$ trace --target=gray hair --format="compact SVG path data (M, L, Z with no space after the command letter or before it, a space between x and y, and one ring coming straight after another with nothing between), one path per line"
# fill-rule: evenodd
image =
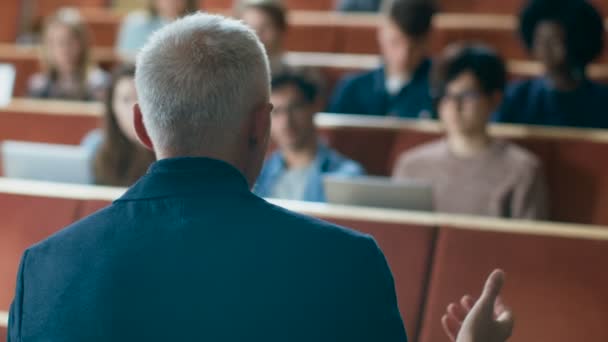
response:
M270 88L270 71L265 49L253 31L239 21L216 15L197 13L175 21L152 35L137 57L136 81L139 103L144 119L144 124L156 149L181 153L194 153L204 145L223 143L230 137L234 137L249 113L268 99Z

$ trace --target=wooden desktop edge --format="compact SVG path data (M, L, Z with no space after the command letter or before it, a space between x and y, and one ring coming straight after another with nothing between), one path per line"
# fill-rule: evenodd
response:
M604 227L586 225L501 219L431 213L413 212L397 210L346 206L318 203L290 201L269 199L270 203L304 214L329 219L345 219L372 222L400 223L465 230L469 230L545 236L597 240L608 240L608 229ZM82 200L89 200L112 201L123 195L126 189L85 185L76 185L0 178L0 193L19 195Z
M389 117L377 117L361 115L345 114L318 113L315 119L316 126L320 128L339 128L395 130L412 130L437 134L442 132L441 124L433 120L412 120ZM491 124L490 131L492 135L497 137L518 138L532 137L557 139L573 139L601 143L608 143L608 130L595 129L529 126L525 125ZM103 104L97 103L75 102L16 98L7 106L0 108L0 116L4 112L47 115L59 115L102 118L103 114Z
M363 70L375 68L380 65L381 59L379 55L373 54L324 53L322 52L286 52L285 57L287 64L294 66L320 67L350 68L354 70ZM518 76L535 76L541 74L543 71L542 65L535 61L512 59L507 60L508 71L512 74ZM23 46L11 44L0 43L0 56L18 59L21 58L38 58L38 46ZM111 48L93 48L92 60L99 62L112 62L116 61L134 62L134 57L126 55L119 55ZM589 65L589 74L592 79L597 78L608 78L608 65L600 63Z
M433 120L418 120L388 117L377 117L361 115L324 113L318 113L315 118L316 125L320 128L332 128L375 129L395 131L396 130L411 130L437 134L443 131L441 124L437 121ZM601 143L608 143L608 130L602 129L571 128L557 127L547 127L524 125L500 124L490 124L490 132L492 136L510 138L523 138L527 137L561 139L573 139Z

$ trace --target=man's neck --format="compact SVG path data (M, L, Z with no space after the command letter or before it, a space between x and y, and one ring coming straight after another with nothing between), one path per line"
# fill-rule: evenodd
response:
M472 135L464 135L456 134L448 135L447 139L450 150L455 155L460 158L474 158L481 155L490 148L492 141L491 137L485 131L478 134Z
M309 144L303 148L293 149L287 148L282 151L283 157L288 169L297 169L304 168L308 166L313 162L316 157L318 146L316 142Z

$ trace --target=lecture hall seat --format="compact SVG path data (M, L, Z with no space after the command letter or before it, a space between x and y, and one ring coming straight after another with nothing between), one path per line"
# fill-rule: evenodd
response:
M384 253L393 274L400 311L410 339L416 341L421 321L422 310L431 263L436 231L434 227L411 224L393 224L384 222L380 219L373 221L328 218L329 221L373 236Z
M0 1L0 42L5 43L14 43L17 37L21 3L20 1L7 0L3 1Z
M75 221L78 201L73 199L46 198L38 196L14 195L6 193L0 193L0 215L1 219L0 227L0 311L8 311L13 297L16 284L16 276L21 257L25 249L49 236Z
M538 236L450 229L441 228L433 260L432 273L419 342L447 342L441 327L441 318L448 304L459 300L465 293L478 297L485 277L496 267L504 268L507 275L503 298L515 313L516 321L512 342L544 341L559 342L581 341L590 342L603 342L608 340L608 273L604 271L608 262L608 241Z
M14 99L9 106L0 108L0 140L15 140L75 145L79 144L88 132L102 126L103 105L91 103L40 100Z

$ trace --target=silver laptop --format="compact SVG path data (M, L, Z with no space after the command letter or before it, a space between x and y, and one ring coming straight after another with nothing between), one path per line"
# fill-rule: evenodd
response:
M4 177L46 181L83 184L90 184L94 182L91 170L92 159L89 151L79 146L38 143L11 141L6 141L1 144L0 150L2 157L3 173Z
M14 86L15 81L16 73L14 66L10 64L0 64L0 107L5 106L9 104L12 98Z
M418 211L433 211L433 201L432 186L427 182L416 180L401 180L397 181L384 177L363 177L351 178L331 176L324 177L324 184L326 196L328 202L334 204L374 207Z

